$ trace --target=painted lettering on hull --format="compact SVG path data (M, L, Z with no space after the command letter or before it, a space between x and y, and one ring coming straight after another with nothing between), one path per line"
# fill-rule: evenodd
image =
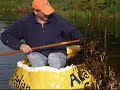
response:
M30 86L23 82L25 81L23 79L24 75L22 75L19 79L18 75L15 74L15 75L11 82L16 88L21 89L25 89L30 90Z
M81 81L84 81L86 78L90 78L88 74L84 71L82 73L82 80L81 79L76 77L74 73L70 74L71 86L72 87L74 87L74 82L77 82L80 86ZM89 84L89 82L86 82L84 86L86 88Z

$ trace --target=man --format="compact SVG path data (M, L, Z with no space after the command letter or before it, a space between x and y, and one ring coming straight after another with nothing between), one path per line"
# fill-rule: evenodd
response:
M55 12L55 11L51 6L47 0L33 0L32 5L33 11L34 12L29 15L19 20L14 24L7 30L3 33L2 32L1 38L2 42L9 47L10 47L16 50L20 49L21 50L25 53L29 53L28 56L28 58L33 67L38 67L43 66L47 64L50 64L48 65L55 68L59 68L58 69L65 66L67 58L66 50L65 46L61 46L52 48L45 49L33 51L32 50L31 48L33 47L46 45L55 43L62 42L66 40L64 37L64 36L69 37L69 40L78 40L82 39L82 36L79 30L77 30L74 26L69 23L56 13ZM25 43L21 42L21 38L22 39L26 42Z

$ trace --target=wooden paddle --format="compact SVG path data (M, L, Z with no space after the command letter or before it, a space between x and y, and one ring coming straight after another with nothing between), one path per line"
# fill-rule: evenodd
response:
M74 41L69 41L63 42L52 44L41 46L32 48L33 51L38 49L42 49L54 47L65 45L76 43L81 41L79 40L72 40ZM24 51L20 50L16 50L14 51L7 52L1 53L0 52L0 56L11 55L9 54L14 54L19 53Z

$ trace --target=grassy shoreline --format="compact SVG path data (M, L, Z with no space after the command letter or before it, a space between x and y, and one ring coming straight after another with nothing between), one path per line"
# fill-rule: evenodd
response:
M120 4L120 0L116 3L119 3L117 4L112 5L112 2L109 6L108 4L110 3L105 1L107 0L100 0L102 1L98 0L93 2L92 0L73 0L75 1L71 0L49 0L49 1L54 8L55 8L56 12L57 12L62 15L62 16L67 17L70 19L72 17L77 17L81 16L83 18L87 17L88 14L85 14L89 12L90 17L91 16L97 13L98 14L106 14L110 15L118 13L120 13L120 6L117 5ZM31 6L32 0L0 0L0 9L1 7L0 16L0 20L2 19L10 21L8 20L16 20L21 17L31 12L32 11L32 7ZM9 18L10 16L11 14L11 18ZM6 17L7 16L9 17Z

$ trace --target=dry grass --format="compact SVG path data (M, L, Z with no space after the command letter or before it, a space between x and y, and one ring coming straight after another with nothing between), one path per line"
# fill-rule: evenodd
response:
M79 69L79 76L81 79L82 71L81 73L81 68L84 68L85 70L89 70L92 75L93 75L96 80L97 83L95 87L93 88L96 89L103 89L108 90L119 89L120 87L120 79L119 75L118 75L114 72L113 68L112 68L107 64L108 60L107 62L108 57L105 51L101 50L103 49L100 50L100 47L97 47L99 43L94 41L92 41L88 43L86 42L83 43L83 47L82 47L83 49L78 57L74 58L74 60L70 60L72 61L68 63L71 64L69 63L77 64L77 68ZM83 61L82 63L80 62ZM81 64L83 65L78 65Z

